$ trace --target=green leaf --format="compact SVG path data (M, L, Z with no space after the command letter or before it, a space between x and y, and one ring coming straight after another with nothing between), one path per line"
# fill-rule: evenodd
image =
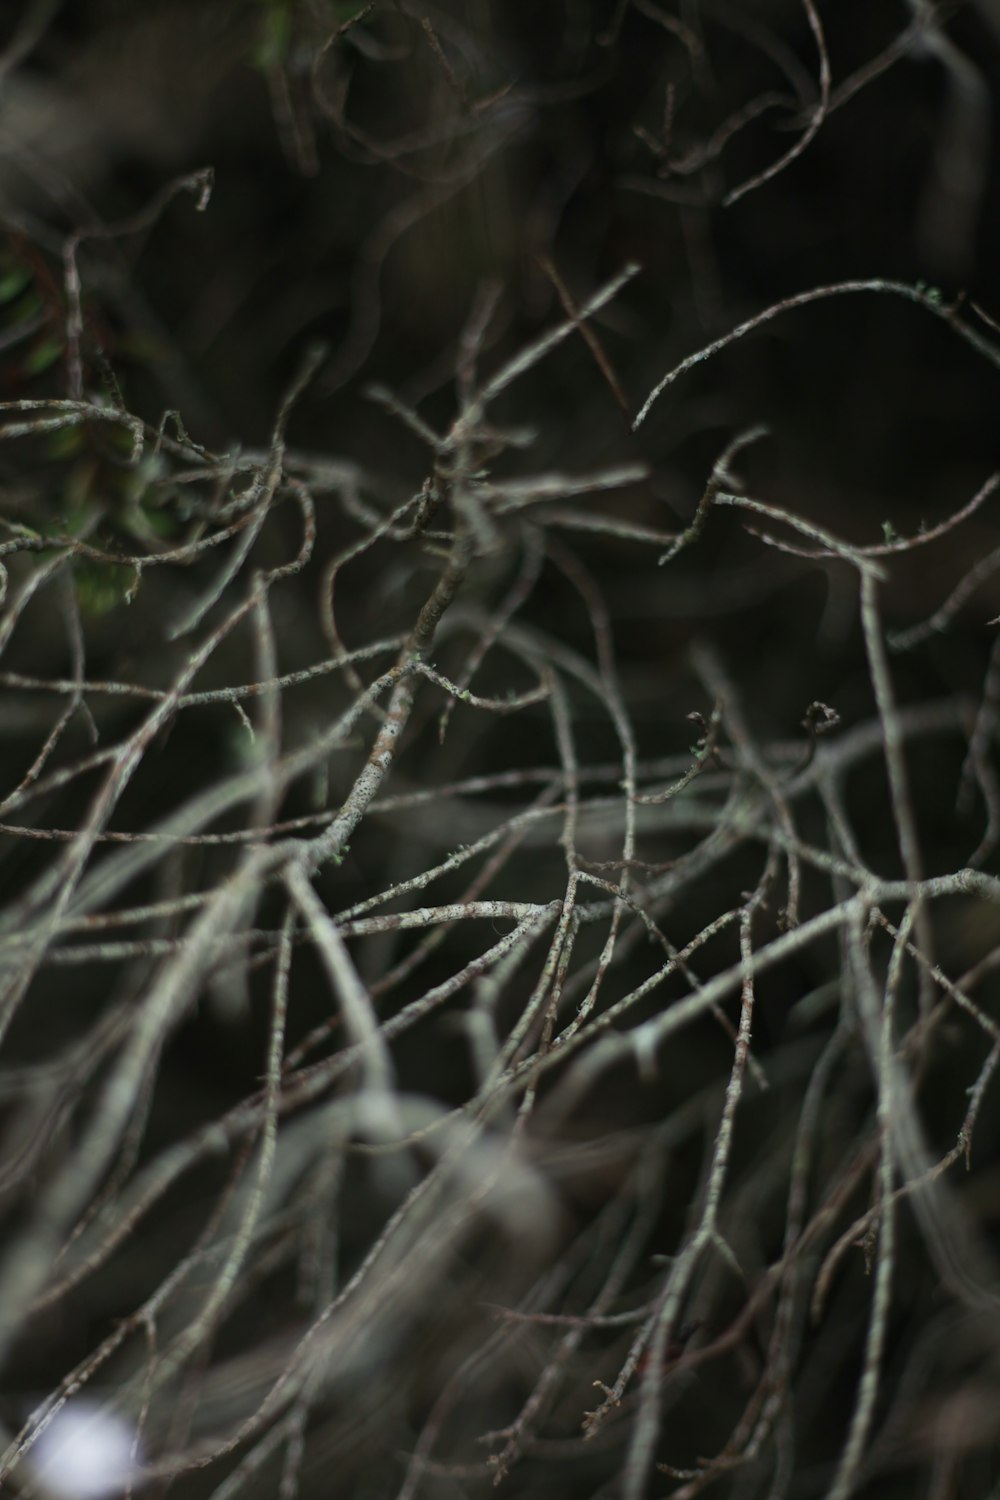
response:
M256 67L265 72L270 72L282 66L288 56L292 35L292 17L291 10L282 5L268 10L261 18L259 38L254 53L253 60Z
M30 273L25 269L20 267L15 268L0 276L0 306L13 301L25 288L29 283L31 279Z
M72 424L59 429L50 434L47 446L47 455L54 460L68 459L80 453L85 443L85 435L82 424Z
M61 342L50 337L45 337L37 342L27 353L24 363L24 370L27 375L32 376L42 373L49 368L62 356L63 346Z
M130 596L134 592L135 570L127 565L111 564L86 560L76 560L73 571L75 588L78 602L83 613L92 618L99 618L109 613L121 603L130 601Z

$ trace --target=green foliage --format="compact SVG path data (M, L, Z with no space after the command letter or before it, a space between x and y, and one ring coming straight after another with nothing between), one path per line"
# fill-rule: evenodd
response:
M258 37L253 56L254 65L264 72L269 72L285 64L293 36L295 20L295 0L262 0L258 25Z
M62 340L54 337L44 336L33 343L23 360L23 370L28 377L39 375L52 368L65 352Z
M31 283L30 274L26 267L14 264L8 269L0 270L0 305L7 305L16 299Z
M94 620L100 619L109 614L123 604L132 604L137 584L136 572L132 567L77 558L73 568L73 580L77 600L85 617Z

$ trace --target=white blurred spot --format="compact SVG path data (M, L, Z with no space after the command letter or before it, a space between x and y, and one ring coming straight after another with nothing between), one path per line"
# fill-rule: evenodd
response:
M122 1417L104 1410L97 1403L81 1400L69 1403L56 1415L40 1437L31 1455L36 1474L51 1494L69 1500L97 1500L122 1493L137 1468L132 1451L135 1434L133 1425Z

